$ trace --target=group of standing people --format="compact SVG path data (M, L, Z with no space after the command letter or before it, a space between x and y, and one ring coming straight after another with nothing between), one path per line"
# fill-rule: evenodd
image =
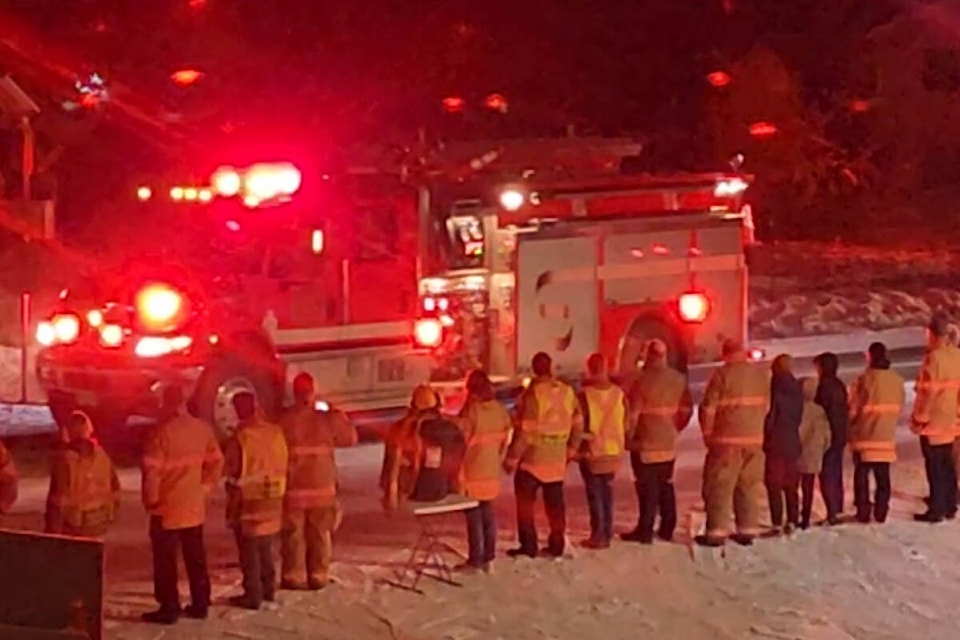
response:
M495 400L491 383L481 371L472 372L467 384L467 400L459 416L444 416L439 396L425 385L415 392L410 412L388 435L381 483L385 504L392 510L401 500L431 501L457 491L480 504L467 512L469 555L463 570L489 570L495 557L496 537L493 502L499 496L501 472L513 474L519 546L506 554L535 557L542 551L534 523L535 502L541 492L550 530L543 552L561 557L567 540L564 483L568 463L576 462L582 474L590 516L590 535L582 546L603 550L613 540L613 477L629 451L638 501L638 522L620 538L650 545L655 537L671 541L678 521L673 479L678 435L689 423L694 408L685 376L668 365L666 344L656 339L647 344L642 370L625 390L611 380L603 355L589 356L580 393L554 376L549 355L539 352L532 360L533 377L520 396L512 416ZM825 351L812 360L817 375L797 380L789 354L776 357L769 372L749 358L742 345L730 340L723 344L723 364L712 374L698 411L706 452L701 489L706 513L706 530L694 540L703 546L722 546L728 539L747 546L759 538L810 528L817 481L827 513L820 525L837 525L844 521L843 457L848 448L853 458L855 521L885 523L891 506L890 464L896 460L896 427L905 403L905 380L892 369L885 344L870 344L866 368L849 387L839 378L839 356ZM914 516L917 521L936 523L957 515L957 474L954 459L955 442L960 432L960 334L945 315L935 314L928 327L928 348L916 383L916 400L910 417L911 430L920 437L930 491L927 510ZM764 493L772 526L760 525ZM417 478L430 468L430 490Z
M234 531L243 577L243 593L230 599L231 605L258 610L264 601L273 601L277 589L319 590L328 584L332 550L332 535L340 521L334 448L355 445L358 435L342 413L316 410L313 378L301 373L294 381L294 403L275 425L264 418L252 393L237 393L232 400L239 422L236 434L221 447L210 425L188 413L183 390L174 384L163 389L160 421L146 439L142 461L142 503L149 516L149 535L153 556L154 594L160 608L143 615L144 621L168 625L184 616L206 619L212 599L204 538L207 504L222 478L227 490L227 524ZM53 456L45 522L45 532L98 539L106 534L118 515L120 486L113 463L95 438L89 416L78 410L69 417L62 444ZM16 498L16 475L8 452L0 445L0 513L7 511ZM189 582L191 604L181 609L178 587L178 555L182 555ZM278 584L273 554L277 534L281 535L281 576Z

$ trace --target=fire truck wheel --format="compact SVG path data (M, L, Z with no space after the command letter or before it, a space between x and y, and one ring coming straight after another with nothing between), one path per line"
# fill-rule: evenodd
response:
M619 374L629 377L636 374L637 370L642 366L645 346L649 340L658 339L667 344L668 361L671 366L684 373L687 371L687 354L678 335L665 320L647 317L635 320L625 335L620 352L619 365Z
M234 435L237 424L237 419L232 403L234 397L240 392L252 392L256 397L259 406L269 418L273 418L276 407L276 386L272 383L269 374L251 371L241 365L225 362L214 365L206 371L199 383L192 403L197 416L211 424L222 443Z

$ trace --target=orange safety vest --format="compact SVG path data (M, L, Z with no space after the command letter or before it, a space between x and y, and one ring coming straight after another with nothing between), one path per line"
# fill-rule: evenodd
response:
M73 451L66 451L65 458L69 471L69 483L60 500L64 523L73 529L78 530L103 527L112 523L116 517L116 503L112 485L113 475L113 466L108 456L101 447L96 446L91 456L82 456Z
M281 429L276 425L260 422L259 425L241 429L237 436L242 453L242 460L240 476L236 481L244 502L280 499L285 495L287 479L288 449Z
M561 482L565 477L568 458L568 445L573 425L573 420L577 407L577 399L571 387L554 379L533 384L530 390L537 403L536 417L532 419L525 419L522 424L524 437L528 446L520 462L520 468L528 472L542 482Z
M607 457L618 457L622 455L625 449L626 425L626 415L623 391L615 385L605 389L594 387L587 387L583 390L589 412L589 425L593 436L589 444L589 455L594 458Z

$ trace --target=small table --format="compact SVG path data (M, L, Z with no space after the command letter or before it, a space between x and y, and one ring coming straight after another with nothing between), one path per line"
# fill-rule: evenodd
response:
M453 579L453 570L444 558L444 553L461 554L440 539L436 524L437 516L466 511L480 506L478 501L459 495L450 495L440 501L432 502L408 502L402 507L415 517L420 527L420 533L412 549L408 560L399 573L395 582L390 582L393 586L423 594L418 587L421 578L425 576L453 586L462 586Z

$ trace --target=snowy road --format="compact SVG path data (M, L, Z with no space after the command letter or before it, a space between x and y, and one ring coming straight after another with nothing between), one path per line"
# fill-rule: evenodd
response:
M124 498L120 522L107 541L107 637L136 640L185 640L189 638L290 639L305 638L513 639L636 638L768 638L808 640L855 638L956 638L953 610L960 581L960 524L920 525L909 521L925 491L917 443L905 428L899 433L901 460L894 466L893 520L884 526L847 526L799 533L790 540L764 540L751 549L730 547L723 551L692 549L687 535L700 519L700 473L703 451L696 424L682 435L676 478L682 519L677 542L645 548L620 542L607 552L576 551L562 562L500 559L495 575L466 578L461 589L427 581L425 596L396 590L380 583L392 575L417 533L410 517L387 518L378 507L376 486L381 450L376 444L338 452L346 520L336 539L335 585L320 594L284 593L273 610L252 613L217 606L208 622L183 621L176 629L158 629L135 622L136 615L152 606L146 520L138 504L139 473L131 468L122 472ZM223 523L223 496L218 494L208 520L207 537L217 601L237 591L238 576L232 539ZM43 476L24 480L21 499L5 526L38 528L47 484ZM571 467L567 490L570 539L578 542L588 530L580 475ZM636 514L631 479L626 464L617 478L617 529L632 527ZM497 503L502 551L513 546L513 500L506 478L505 491ZM463 519L454 515L443 524L451 542L463 549ZM848 468L847 505L851 503ZM823 512L818 498L814 510Z

